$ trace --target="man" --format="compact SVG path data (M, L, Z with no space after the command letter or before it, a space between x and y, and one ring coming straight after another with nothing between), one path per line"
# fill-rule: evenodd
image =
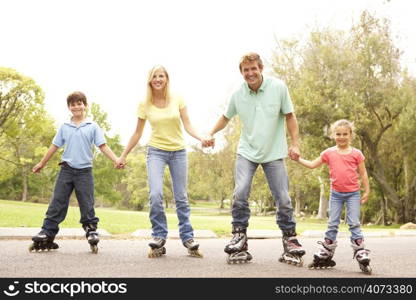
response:
M305 252L296 238L296 223L293 217L293 210L288 190L288 178L283 159L288 155L293 159L299 158L300 152L298 142L298 127L291 100L285 83L275 78L267 78L262 75L263 64L259 55L255 53L248 53L241 58L239 68L245 82L232 96L225 114L220 117L213 129L209 133L212 140L215 133L225 128L231 118L238 114L243 125L238 148L235 172L235 188L233 197L232 216L232 229L233 237L223 250L228 254L227 263L251 261L252 257L248 251L247 236L246 232L250 215L248 200L253 177L258 166L261 165L265 173L270 189L278 208L276 215L276 221L283 234L283 242L284 252L279 260L298 265L302 265L302 256ZM285 132L285 120L291 139L291 144L288 150Z

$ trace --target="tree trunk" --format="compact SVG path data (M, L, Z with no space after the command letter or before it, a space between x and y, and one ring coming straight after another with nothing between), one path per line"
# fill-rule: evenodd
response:
M318 219L326 219L327 217L328 201L326 197L325 196L325 185L323 180L320 175L318 178L320 185L320 193L319 206L318 213L316 217Z
M406 222L411 221L412 223L415 219L416 211L415 203L416 193L415 185L416 187L416 177L412 178L412 169L411 162L412 164L411 158L406 153L403 158L403 164L405 183L405 187L406 195L404 199L404 207L406 215Z
M24 202L26 202L28 193L28 179L27 170L27 166L23 166L22 169L22 188L23 188L21 201Z
M378 155L377 145L371 140L367 132L363 132L362 137L364 142L368 148L370 153L369 159L371 159L372 166L369 170L370 175L374 178L379 185L382 190L384 195L388 198L389 201L393 206L395 210L398 215L398 222L402 223L406 223L406 219L403 214L402 207L402 199L400 199L394 187L390 185L385 175L384 167L383 166Z

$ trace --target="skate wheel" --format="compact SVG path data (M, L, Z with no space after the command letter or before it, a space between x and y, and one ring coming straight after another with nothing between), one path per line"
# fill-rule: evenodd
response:
M166 249L165 247L161 247L163 248L155 249L150 248L148 254L148 258L155 258L160 257L164 254L166 254Z
M202 252L201 252L198 250L188 250L188 252L191 257L202 258L203 258L203 256Z
M97 254L98 252L98 246L96 245L91 245L90 247L93 254Z
M35 250L34 244L31 244L28 249L30 253L31 252L34 250Z

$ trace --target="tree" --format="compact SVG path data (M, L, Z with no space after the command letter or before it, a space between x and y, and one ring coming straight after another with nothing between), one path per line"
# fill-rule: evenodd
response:
M25 76L9 68L0 67L0 135L4 132L6 128L16 122L20 119L21 113L25 112L27 108L35 103L39 104L43 103L44 96L42 91L31 78Z
M0 68L0 74L1 78L0 83L0 99L3 110L1 112L2 135L0 141L0 148L5 149L0 156L0 160L6 163L7 173L13 174L14 181L19 183L14 188L21 191L20 199L25 202L28 198L31 168L35 160L40 159L42 155L39 150L39 145L49 144L52 139L54 132L53 120L48 116L44 109L43 97L43 93L33 80L29 78L19 74L15 70Z
M373 193L370 198L378 202L378 210L385 204L376 195L385 197L397 216L397 221L403 222L414 220L415 210L412 193L415 189L414 174L407 172L407 194L401 192L403 183L399 180L403 163L399 156L404 153L411 155L408 150L409 141L398 138L407 127L398 128L399 123L415 114L414 105L410 108L408 104L414 102L414 91L410 80L404 74L400 66L400 51L395 47L387 20L381 20L364 10L359 21L348 34L342 31L324 30L317 30L311 33L307 43L303 44L299 41L282 42L274 57L274 73L286 79L294 97L302 136L308 138L307 144L317 153L331 145L327 132L330 124L338 119L345 118L354 121L357 129L357 138L354 142L355 146L363 150L365 154L367 168L373 183L377 184L380 193ZM392 149L391 144L402 141ZM286 69L280 65L287 65ZM396 168L391 166L401 166Z
M114 204L120 202L122 199L122 194L120 189L120 185L125 174L123 171L114 168L114 163L101 153L98 148L94 148L94 165L93 170L95 181L95 191L98 199L102 202ZM109 146L116 155L122 153L123 147L120 143L120 136L118 135L111 137L107 134L111 130L111 126L107 120L108 116L106 112L102 111L98 103L92 103L89 112L94 120L100 127L103 130L107 145Z

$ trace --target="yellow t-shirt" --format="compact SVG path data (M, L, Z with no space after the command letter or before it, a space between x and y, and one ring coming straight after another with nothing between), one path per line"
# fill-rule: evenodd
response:
M139 118L148 120L152 129L151 136L148 145L160 149L167 151L175 151L184 149L186 147L182 132L182 124L179 110L186 106L184 100L180 97L174 96L169 102L168 106L164 108L159 108L154 105L151 105L147 107L145 101L140 102L139 106L138 115Z

